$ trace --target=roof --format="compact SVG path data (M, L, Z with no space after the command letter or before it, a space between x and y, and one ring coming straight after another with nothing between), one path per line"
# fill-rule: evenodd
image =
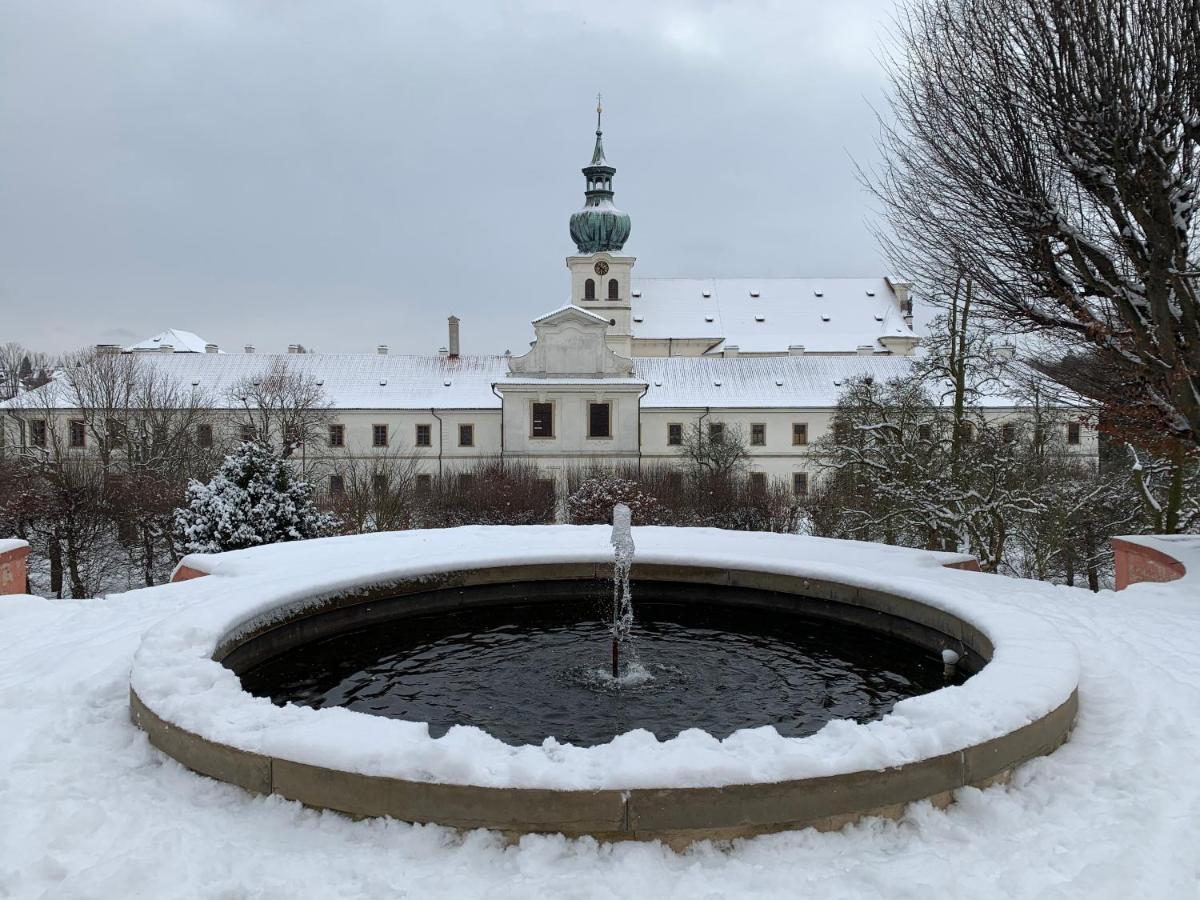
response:
M286 364L290 371L304 373L317 380L335 409L499 408L500 402L490 386L508 375L507 356L419 356L364 354L246 354L164 353L136 357L138 363L151 366L157 371L173 378L182 387L192 386L206 394L209 402L218 407L230 404L229 391L241 380L251 380L268 372L277 361ZM58 405L64 408L71 406L65 397ZM35 391L23 395L29 403ZM54 383L41 390L54 389Z
M642 401L642 408L692 408L703 406L722 408L826 408L835 406L849 380L869 376L881 381L912 377L912 357L884 355L864 356L803 356L742 357L733 358L707 357L639 358L635 360L635 373L647 382L648 390ZM1012 398L997 394L978 398L976 402L983 407L1008 408L1021 404Z
M881 381L910 376L913 358L887 355L857 356L685 357L635 359L632 377L581 378L577 377L532 378L524 374L510 375L507 356L418 356L363 354L175 354L148 354L137 361L172 377L183 387L192 386L205 393L213 405L232 404L228 393L237 382L261 376L277 362L317 379L335 409L499 409L501 401L491 386L517 385L647 385L642 408L818 408L834 406L849 379L871 376ZM982 406L1003 408L1021 405L1011 398L997 395L979 399ZM41 392L57 389L55 382L0 405L18 408ZM65 396L59 407L71 407Z
M168 329L149 338L123 348L125 352L142 351L158 351L162 346L171 345L176 353L205 353L208 342L203 338L191 332L177 329Z
M789 345L803 345L808 353L853 352L859 346L868 344L880 349L879 337L915 335L905 322L895 295L884 278L690 278L634 276L631 287L634 338L662 339L708 338L750 353L786 352Z

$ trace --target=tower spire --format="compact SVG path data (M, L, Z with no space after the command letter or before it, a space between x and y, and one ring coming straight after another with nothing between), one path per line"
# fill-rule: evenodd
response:
M596 110L597 116L596 141L593 156L591 162L591 166L601 165L605 165L605 160L602 139L602 128L601 124L602 106L602 96L599 92L597 95L597 106Z
M580 253L588 254L602 251L619 252L628 236L630 229L629 217L615 208L612 203L613 193L612 180L616 170L605 159L602 137L602 96L598 93L596 110L597 118L595 146L591 162L582 169L586 182L584 208L572 216L570 226L571 234Z

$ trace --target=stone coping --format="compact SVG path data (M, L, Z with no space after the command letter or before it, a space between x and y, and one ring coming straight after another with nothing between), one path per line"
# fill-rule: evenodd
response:
M1200 537L1191 535L1114 536L1110 541L1115 556L1115 589L1120 591L1133 584L1145 582L1163 583L1182 579L1189 573L1183 559L1195 556L1200 549Z
M704 565L706 542L698 536L687 553L666 551L635 531L640 543L635 579L741 587L791 596L799 603L819 599L862 624L865 619L910 621L989 664L963 685L904 700L893 713L872 724L836 722L807 739L739 732L722 743L711 759L737 762L739 753L774 753L757 778L726 778L689 761L682 775L650 764L644 777L626 772L556 783L591 758L609 760L632 733L599 748L510 748L480 733L462 746L410 732L418 726L342 710L282 708L228 686L236 677L216 661L273 632L339 609L437 596L452 600L457 589L474 585L604 577L609 567L598 560L513 562L476 569L425 565L419 574L322 591L345 578L315 577L307 591L288 587L270 592L270 578L222 577L228 595L218 611L196 604L146 634L131 676L131 710L152 743L193 770L254 790L357 816L379 816L465 828L488 827L508 833L550 832L606 838L662 839L677 845L704 838L724 839L798 827L836 828L867 815L898 816L907 803L927 798L944 805L958 787L991 785L1024 761L1051 752L1067 738L1078 707L1078 664L1073 650L1036 617L1005 607L1003 616L977 592L983 575L944 572L938 579L977 579L954 584L969 602L952 601L936 590L880 589L876 578L862 576L867 586L803 572L823 567L790 560L775 572L725 565ZM640 744L645 752L666 754L683 737ZM874 740L871 766L844 764ZM159 651L203 655L168 666ZM565 758L543 772L529 760L556 754ZM196 684L179 681L180 673L206 676ZM829 746L840 746L841 759L829 759ZM248 587L268 597L240 596Z

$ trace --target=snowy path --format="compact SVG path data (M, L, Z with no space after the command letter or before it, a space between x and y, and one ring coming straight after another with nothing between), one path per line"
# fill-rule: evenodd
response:
M731 897L735 896L1200 898L1200 772L1193 761L1200 742L1200 599L1193 586L1140 586L1116 595L1032 585L1013 602L1049 617L1083 654L1082 710L1073 739L1053 755L1022 767L1010 787L964 791L948 812L917 803L901 823L870 821L834 834L793 833L676 854L659 846L531 837L512 847L487 832L459 836L445 829L386 821L354 822L276 798L253 798L236 788L191 774L153 749L127 719L127 677L132 654L144 629L187 603L194 589L187 584L93 601L0 598L0 897L132 898L461 897Z

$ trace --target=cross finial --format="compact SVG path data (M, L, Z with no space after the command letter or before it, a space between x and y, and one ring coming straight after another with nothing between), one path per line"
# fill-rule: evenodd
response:
M596 110L597 114L597 132L599 133L601 130L602 99L602 96L599 92L597 95L597 106Z

